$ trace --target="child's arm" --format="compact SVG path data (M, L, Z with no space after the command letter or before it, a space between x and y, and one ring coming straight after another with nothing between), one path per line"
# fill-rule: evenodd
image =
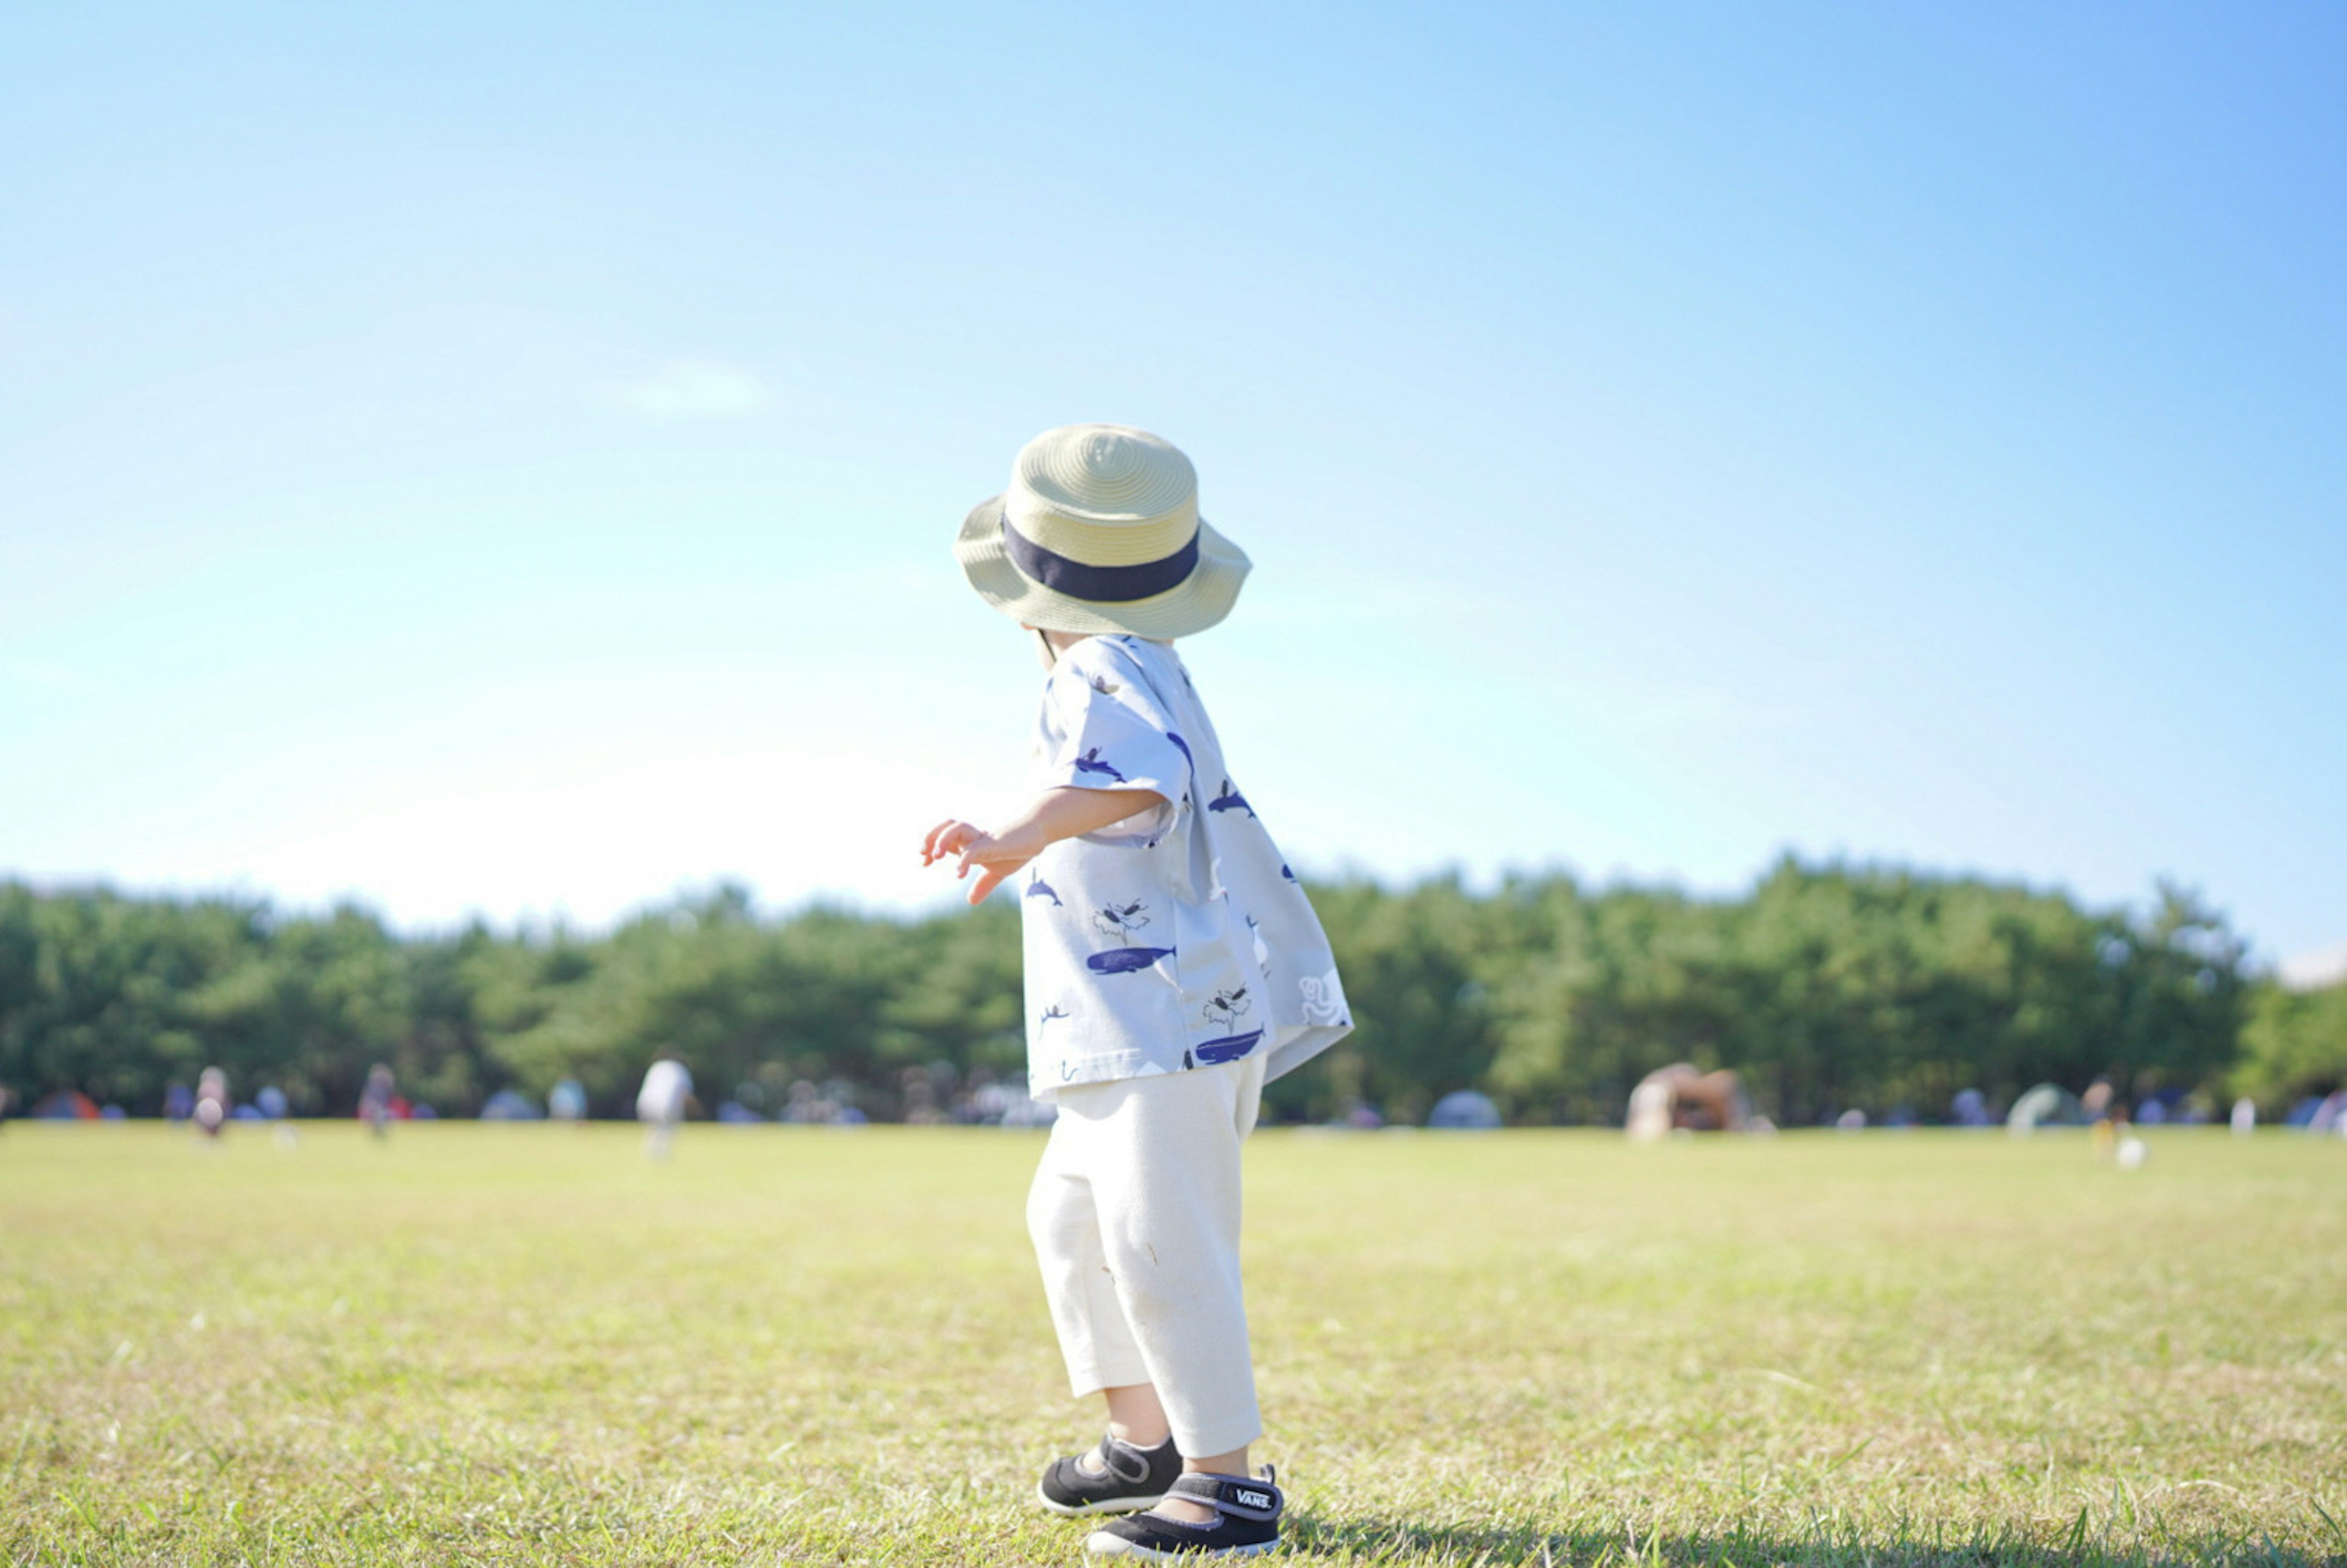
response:
M994 888L1054 842L1092 833L1165 803L1163 795L1147 789L1101 790L1063 786L1047 791L1004 827L989 834L963 820L950 819L932 829L923 841L922 860L925 866L948 856L958 856L958 877L967 877L974 865L980 874L968 898L972 905L981 902Z

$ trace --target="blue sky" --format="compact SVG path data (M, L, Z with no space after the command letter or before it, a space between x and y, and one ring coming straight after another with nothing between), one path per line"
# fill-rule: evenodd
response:
M921 829L1016 798L1038 676L1020 638L963 586L946 543L1034 432L1084 418L1148 425L1193 455L1205 512L1258 563L1235 618L1184 648L1253 799L1299 864L1392 876L1549 866L1732 890L1787 848L2016 877L2115 903L2168 876L2202 889L2273 959L2347 944L2347 16L2335 6L1327 8L1019 9L479 6L40 8L13 16L0 90L0 870L42 880L368 901L407 927L559 916L586 926L723 876L780 907L817 894L908 907L941 891L916 865Z

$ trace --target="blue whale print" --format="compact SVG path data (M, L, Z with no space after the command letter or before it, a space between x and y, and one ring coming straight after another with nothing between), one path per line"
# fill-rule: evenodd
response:
M1075 761L1074 767L1079 774L1089 773L1102 774L1122 783L1126 782L1125 776L1112 764L1101 760L1099 747L1092 747Z
M1023 896L1027 898L1049 897L1055 907L1063 907L1061 900L1051 886L1038 876L1032 878Z
M1246 1033L1231 1035L1203 1042L1195 1048L1194 1053L1197 1062L1209 1065L1235 1061L1246 1055L1261 1040L1264 1030L1259 1029Z
M1290 882L1295 882L1298 879L1286 864L1283 863L1280 869L1282 877Z
M1194 759L1187 743L1181 735L1170 730L1166 732L1168 740L1180 751L1188 764L1194 769Z
M1088 968L1103 975L1124 973L1149 968L1160 959L1172 955L1174 949L1129 947L1089 955L1085 961Z
M1207 809L1214 812L1224 812L1234 808L1245 810L1251 817L1256 816L1252 807L1226 776L1223 781L1223 794L1211 801Z

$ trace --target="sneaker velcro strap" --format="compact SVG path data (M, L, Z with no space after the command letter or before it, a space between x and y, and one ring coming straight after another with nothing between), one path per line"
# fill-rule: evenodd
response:
M1277 1487L1258 1480L1190 1472L1177 1479L1169 1494L1214 1507L1222 1513L1260 1522L1276 1522L1284 1501Z
M1151 1467L1148 1452L1112 1436L1104 1436L1098 1451L1106 1474L1129 1483L1139 1482L1148 1476Z

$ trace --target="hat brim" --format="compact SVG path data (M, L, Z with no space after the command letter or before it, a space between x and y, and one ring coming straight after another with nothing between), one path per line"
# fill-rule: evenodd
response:
M1206 630L1227 617L1252 563L1243 551L1201 518L1198 525L1198 560L1191 573L1177 587L1144 599L1112 603L1075 599L1032 580L1019 570L1001 542L1004 497L998 496L981 503L968 515L955 544L955 552L974 589L990 605L1022 624L1052 630L1089 634L1124 632L1147 638L1169 640Z

